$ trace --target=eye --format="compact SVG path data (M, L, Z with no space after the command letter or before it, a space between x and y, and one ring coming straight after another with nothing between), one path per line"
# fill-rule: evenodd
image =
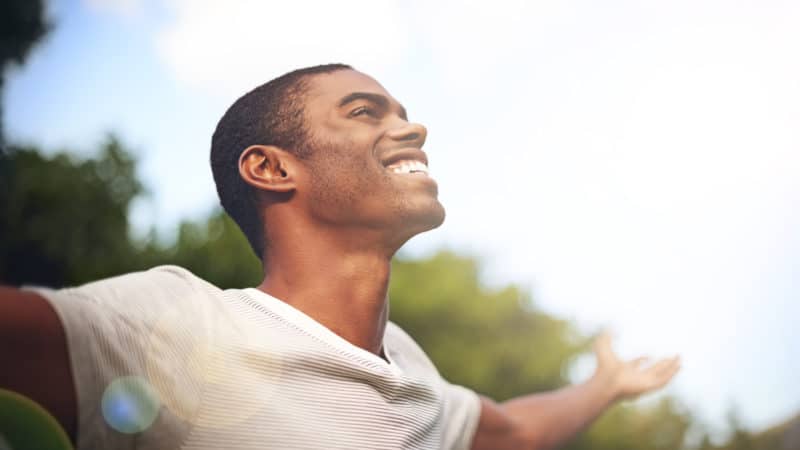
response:
M376 111L372 108L368 106L361 106L350 112L349 116L351 117L364 116L375 117L377 116Z

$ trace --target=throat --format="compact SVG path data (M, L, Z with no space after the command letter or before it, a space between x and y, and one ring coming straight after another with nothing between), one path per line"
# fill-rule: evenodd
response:
M391 259L365 255L341 255L332 258L308 257L288 263L279 260L272 264L265 264L265 276L258 288L296 308L352 344L378 355L381 351L384 331L389 311L387 294L391 267ZM315 255L315 252L303 252L307 255Z

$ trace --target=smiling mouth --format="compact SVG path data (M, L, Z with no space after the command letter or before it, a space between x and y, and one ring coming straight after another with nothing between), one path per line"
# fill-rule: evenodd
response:
M401 160L393 163L385 168L393 174L401 174L418 175L429 176L429 171L427 165L420 161L414 160Z

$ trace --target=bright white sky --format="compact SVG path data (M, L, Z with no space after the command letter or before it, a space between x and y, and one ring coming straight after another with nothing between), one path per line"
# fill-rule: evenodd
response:
M227 106L248 89L295 67L330 62L346 62L379 79L431 133L426 148L449 217L443 227L413 240L405 251L420 256L445 246L482 256L489 283L516 282L531 288L540 307L575 320L588 330L605 324L615 329L621 354L682 354L685 366L670 390L713 423L720 423L726 409L735 404L751 428L762 428L800 410L800 285L800 2L770 0L584 1L331 1L63 0L52 3L55 29L22 69L10 75L4 100L7 132L13 139L54 149L67 147L91 152L106 131L115 130L139 151L142 175L153 197L136 205L134 218L140 230L152 225L168 231L180 218L203 216L217 203L207 159L211 131Z

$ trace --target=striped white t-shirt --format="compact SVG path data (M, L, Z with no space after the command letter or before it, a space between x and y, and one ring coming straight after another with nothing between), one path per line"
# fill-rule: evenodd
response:
M78 398L78 449L215 449L469 449L480 414L480 402L476 393L443 380L421 348L395 324L388 322L383 341L386 360L353 345L293 307L254 288L221 290L177 266L162 266L143 272L133 273L72 288L57 290L35 289L53 305L65 328Z

